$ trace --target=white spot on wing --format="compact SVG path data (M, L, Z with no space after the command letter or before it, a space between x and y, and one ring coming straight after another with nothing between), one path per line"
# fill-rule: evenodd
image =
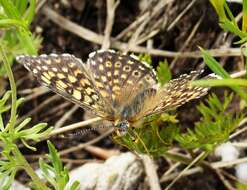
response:
M55 58L59 56L58 55L53 53L51 53L50 56Z
M89 58L93 58L91 57L95 56L96 52L94 52L96 51L92 52L89 54Z
M43 58L47 58L47 54L41 54L40 57Z

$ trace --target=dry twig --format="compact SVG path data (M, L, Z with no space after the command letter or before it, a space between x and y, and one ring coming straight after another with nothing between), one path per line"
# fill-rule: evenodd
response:
M106 25L104 33L105 34L102 45L102 49L105 50L110 48L110 41L112 40L110 40L112 29L114 23L115 11L117 7L118 6L120 1L118 0L115 3L115 0L106 0L107 2L107 18Z
M51 20L62 28L88 41L98 44L102 45L104 37L105 36L103 36L83 27L71 21L60 15L47 6L45 6L42 10L43 13ZM156 49L152 49L140 46L134 46L136 47L132 47L128 50L139 53L148 53L152 55L168 57L178 57L183 58L187 57L196 58L201 58L202 56L200 51L188 52L175 52ZM229 48L225 49L211 49L207 51L211 54L211 55L215 57L228 56L241 56L241 49L239 48ZM128 48L128 44L115 40L111 38L111 47L119 50L124 51Z
M73 116L73 113L80 107L76 105L74 105L71 109L62 116L56 123L54 127L56 129L61 127L66 121L67 120L69 119L72 114Z
M158 176L156 171L156 167L153 162L153 160L150 156L146 155L141 155L141 157L143 161L147 177L149 182L150 188L152 190L161 190L161 189Z

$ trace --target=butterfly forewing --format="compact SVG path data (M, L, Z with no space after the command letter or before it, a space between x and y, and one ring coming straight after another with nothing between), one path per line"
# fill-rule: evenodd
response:
M118 107L128 103L140 92L146 88L148 88L157 83L155 72L151 68L150 66L140 61L135 57L132 57L128 55L119 54L112 51L97 51L89 55L88 64L94 75L93 77L95 80L96 85L99 89L103 97L109 99L112 104Z
M90 74L85 66L81 61L81 60L72 55L68 54L63 54L59 55L53 54L48 55L32 56L21 56L17 57L17 61L24 64L25 67L32 72L39 82L48 87L55 92L59 94L82 107L92 111L97 115L104 117L108 117L112 114L108 106L106 106L104 101L98 92L94 87L95 86L92 79L90 78L91 74Z

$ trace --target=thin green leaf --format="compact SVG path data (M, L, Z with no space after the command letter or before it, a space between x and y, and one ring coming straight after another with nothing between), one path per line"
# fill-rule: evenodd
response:
M203 56L204 61L211 70L215 73L223 78L230 78L230 76L217 61L206 51L200 47L199 48Z
M226 17L226 16L224 8L225 0L210 0L211 3L215 9L219 17L219 19L220 21L228 19Z
M81 184L77 181L74 181L72 185L70 186L69 190L78 190L78 189L80 185Z
M22 15L25 13L25 12L27 8L29 1L27 0L17 0L15 3L16 6L21 16Z
M31 118L27 118L19 124L15 129L15 132L18 132L24 127L31 121Z
M205 80L200 80L192 81L191 83L192 85L205 86L230 86L228 87L240 86L247 87L247 79L217 79L219 80L212 79L209 79Z
M242 13L243 11L242 25L242 31L245 32L247 31L247 0L243 0L243 9Z
M56 173L60 173L60 170L61 172L63 168L62 167L62 163L56 150L53 144L49 141L47 141L47 143L48 145L50 158L54 167Z
M19 27L26 28L26 25L24 23L17 19L1 19L0 22L0 28L16 27Z
M230 9L227 3L225 1L224 6L224 7L227 13L230 18L231 22L238 28L237 22L235 20L235 16L234 18L233 14Z
M29 25L30 25L32 21L35 14L36 2L36 0L30 0L29 3L28 13L26 17L25 18L28 24Z
M29 145L28 144L24 139L21 139L22 142L24 146L33 151L34 151L38 150L36 148Z
M4 106L6 102L7 101L8 101L11 95L11 91L7 91L2 98L1 100L0 98L0 107Z
M11 0L0 0L0 3L4 9L5 12L8 17L14 19L19 19L20 21L20 16L18 11L17 9Z
M225 22L220 22L220 25L224 31L227 31L232 33L238 36L242 39L246 38L247 37L247 33L246 33L242 31L235 25L231 21L227 20L223 21Z
M170 80L171 80L172 77L169 67L167 60L165 60L162 62L160 61L158 66L157 69L157 74L158 80L161 84L162 85L163 85Z
M206 51L201 48L199 49L201 50L203 57L204 61L213 72L225 79L229 79L231 78L230 76L216 60ZM234 91L238 93L239 97L240 95L247 103L247 94L239 87L233 86L235 87L231 87Z

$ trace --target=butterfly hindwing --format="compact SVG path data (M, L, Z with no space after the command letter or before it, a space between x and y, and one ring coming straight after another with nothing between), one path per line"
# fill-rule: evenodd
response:
M200 98L201 97L207 94L209 88L202 87L196 86L192 86L190 82L197 78L202 72L202 70L197 70L199 71L193 71L189 74L185 74L176 79L174 79L170 81L162 87L159 88L156 94L154 94L145 100L143 108L141 112L136 114L135 119L137 120L150 115L164 112L168 110L174 109L194 99Z

